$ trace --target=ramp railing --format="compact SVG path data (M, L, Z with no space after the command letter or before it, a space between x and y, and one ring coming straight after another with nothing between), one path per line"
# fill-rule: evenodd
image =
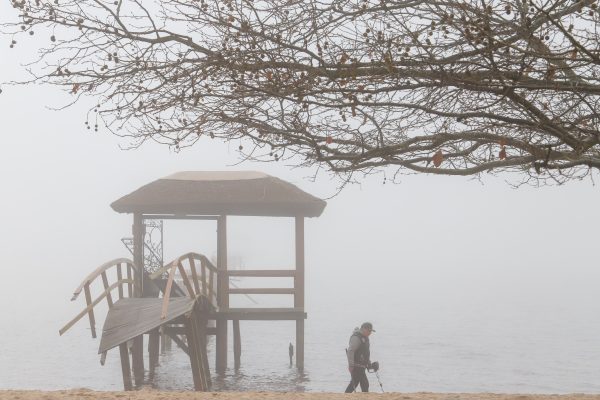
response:
M163 306L161 314L162 319L166 318L168 311L168 306L171 295L172 288L178 272L179 277L183 283L189 297L194 298L198 296L204 296L213 306L217 304L217 292L214 287L217 287L217 269L206 256L198 253L190 252L179 257L164 266L150 275L150 279L156 279L166 273L168 273L168 278L163 295Z
M87 314L89 319L92 337L96 339L96 334L94 308L105 298L109 308L112 308L113 302L112 291L118 288L118 299L125 297L125 288L127 288L127 297L133 297L134 291L134 278L135 268L132 260L125 258L118 258L103 264L88 275L74 291L71 301L75 301L82 291L85 293L86 307L75 317L59 330L59 334L62 335ZM92 300L92 296L90 286L100 276L104 289L99 296ZM117 281L110 285L108 271L116 268ZM125 271L126 275L122 275Z

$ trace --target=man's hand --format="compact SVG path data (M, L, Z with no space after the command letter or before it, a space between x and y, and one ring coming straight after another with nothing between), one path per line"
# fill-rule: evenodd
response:
M354 367L350 366L349 365L348 369L351 374L352 374L353 370Z

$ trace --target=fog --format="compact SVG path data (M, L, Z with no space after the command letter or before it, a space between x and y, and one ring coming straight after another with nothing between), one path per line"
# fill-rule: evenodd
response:
M12 365L0 373L0 388L16 385L13 380L3 386L6 377L26 372L36 360L18 355L44 336L69 347L69 336L58 338L57 329L82 307L69 302L72 291L89 271L111 258L130 255L119 239L131 235L132 216L114 212L108 205L113 201L147 183L180 170L258 170L287 181L316 196L329 199L323 215L306 221L306 271L308 326L313 326L313 337L322 336L332 340L331 346L344 348L353 327L368 319L373 322L378 334L372 338L382 356L401 334L419 336L424 331L460 341L461 329L475 329L479 347L493 347L500 328L496 321L507 321L506 331L522 329L534 335L528 336L530 353L555 353L554 362L574 362L582 353L570 346L583 342L596 356L600 347L598 236L600 193L591 179L558 187L511 187L504 179L515 182L519 177L483 174L481 179L419 175L400 177L400 184L383 183L383 175L366 177L335 195L340 182L322 171L313 182L314 170L294 168L284 163L239 163L237 144L206 140L177 153L151 142L135 150L120 150L129 143L102 130L96 134L85 129L86 102L58 112L47 107L64 105L71 97L54 88L34 86L4 87L0 97L1 135L0 155L1 209L0 251L3 281L0 293L1 336L0 365ZM293 268L293 220L282 218L231 218L228 222L229 256L248 268ZM193 250L211 256L217 251L212 222L170 222L165 222L165 260ZM6 37L0 42L0 82L22 77L26 49L9 50ZM428 365L433 349L412 355L435 372L435 365ZM403 359L411 349L393 346L388 358ZM589 375L597 374L600 363L596 357L589 365ZM555 313L562 319L550 327L544 323ZM332 361L344 377L343 358ZM0 16L10 11L8 2L0 4ZM94 342L87 349L74 349L94 356ZM64 356L50 352L58 365ZM100 368L95 360L89 371ZM307 347L307 366L312 361Z

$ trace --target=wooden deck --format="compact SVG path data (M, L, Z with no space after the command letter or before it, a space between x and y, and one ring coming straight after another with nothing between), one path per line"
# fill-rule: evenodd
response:
M125 390L131 390L133 386L131 370L137 387L144 382L143 337L148 334L149 372L152 377L159 360L161 336L168 337L190 357L195 389L205 391L210 388L210 373L206 349L207 335L217 336L217 351L224 342L218 337L232 320L234 365L240 367L241 348L240 321L246 320L277 321L282 320L295 321L297 328L297 356L302 354L298 344L303 344L303 325L307 315L303 307L301 270L220 270L204 256L196 253L187 253L151 274L143 273L143 284L140 284L133 262L127 259L116 259L104 264L89 275L75 291L73 301L81 292L85 292L86 308L60 330L60 334L64 333L83 317L88 316L93 337L96 336L94 307L105 299L109 308L104 324L98 352L104 360L108 351L119 348ZM241 294L285 294L294 296L296 306L285 308L229 308L228 296ZM294 278L294 288L229 288L229 278L234 277L285 277ZM93 280L101 278L103 290L97 298L93 300L91 290ZM115 268L117 280L113 283L109 282L109 272ZM222 367L223 358L218 355L216 365ZM216 328L208 325L211 320L216 322ZM113 290L117 292L117 298L113 298Z

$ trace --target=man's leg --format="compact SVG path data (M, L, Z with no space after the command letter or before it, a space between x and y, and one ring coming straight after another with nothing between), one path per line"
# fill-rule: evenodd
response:
M361 369L361 373L359 377L358 376L360 384L360 385L362 392L368 392L369 390L369 383L368 379L366 375L366 369L362 368Z
M345 391L345 393L350 393L354 392L359 383L359 379L356 378L356 373L358 369L358 368L355 367L351 373L351 380Z

